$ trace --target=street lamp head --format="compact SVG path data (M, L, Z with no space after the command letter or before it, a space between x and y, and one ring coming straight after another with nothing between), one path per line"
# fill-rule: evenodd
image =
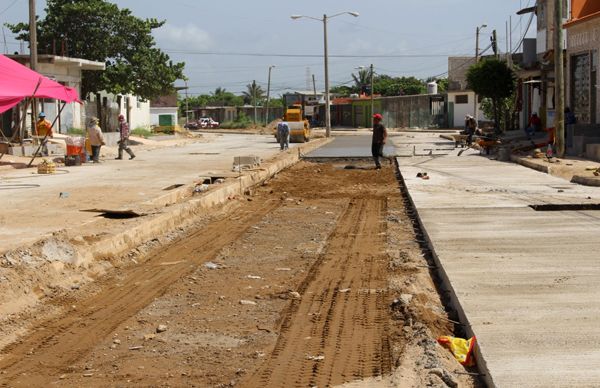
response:
M303 17L303 15L299 15L295 14L296 15L291 15L290 17L295 20Z
M358 12L348 12L348 14L353 15L351 16L358 17L360 14Z
M482 29L487 27L487 24L483 24L479 27Z

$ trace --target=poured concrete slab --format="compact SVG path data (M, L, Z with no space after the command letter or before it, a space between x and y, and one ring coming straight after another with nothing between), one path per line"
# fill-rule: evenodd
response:
M480 348L480 359L489 384L501 387L596 387L600 385L600 223L600 211L536 211L528 205L557 203L564 204L600 202L600 189L581 186L514 164L492 161L471 152L456 156L398 159L410 196L416 207L424 230L466 320L477 337ZM427 172L431 179L425 180L416 177L417 172Z

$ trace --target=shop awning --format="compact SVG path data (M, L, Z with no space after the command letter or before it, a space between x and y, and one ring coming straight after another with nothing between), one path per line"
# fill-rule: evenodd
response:
M64 86L28 68L5 56L0 54L0 113L3 113L16 105L25 98L29 97L55 99L69 103L74 102L80 102L78 93L75 89Z

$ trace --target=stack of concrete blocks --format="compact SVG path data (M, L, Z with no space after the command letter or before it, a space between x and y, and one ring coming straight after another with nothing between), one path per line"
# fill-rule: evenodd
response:
M240 156L234 157L233 167L233 171L240 171L255 168L261 165L261 160L259 156L251 155L246 156Z

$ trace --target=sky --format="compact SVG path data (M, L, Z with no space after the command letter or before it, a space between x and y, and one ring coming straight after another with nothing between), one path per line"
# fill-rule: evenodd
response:
M359 17L344 14L327 20L330 87L352 83L352 75L361 66L373 64L376 74L395 76L414 76L421 79L446 76L448 56L473 56L475 51L475 30L478 25L487 24L480 37L480 48L489 46L491 30L496 29L501 53L506 51L506 24L512 15L512 43L515 47L526 30L529 17L515 15L519 9L534 4L535 0L305 0L300 1L280 0L212 0L119 0L111 2L130 10L138 17L165 20L165 25L153 32L158 46L175 61L184 62L190 95L207 94L219 86L238 95L254 80L266 90L269 66L274 65L271 75L271 92L276 96L288 91L312 89L312 77L314 73L317 89L324 90L323 39L323 22L306 18L291 20L290 15L303 15L321 19L324 14L331 15L346 11L359 12ZM28 21L28 0L0 0L0 24ZM19 43L6 27L2 27L1 52L19 51ZM43 17L46 1L36 0L36 12ZM527 37L536 29L533 24Z

